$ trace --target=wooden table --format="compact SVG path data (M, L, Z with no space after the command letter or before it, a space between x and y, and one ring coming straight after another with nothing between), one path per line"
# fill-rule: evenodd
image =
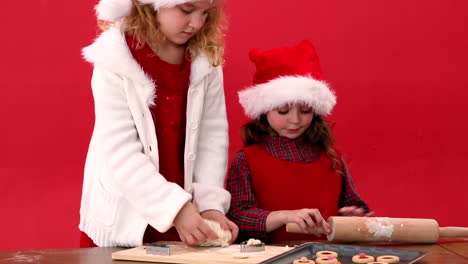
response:
M439 244L439 246L452 252L465 258L466 259L468 259L468 238L462 238L458 239L453 239L447 240L449 239L442 240Z
M50 264L116 264L143 263L145 262L112 261L111 254L116 251L122 250L122 248L83 248L79 249L56 249L34 250L4 251L0 251L0 263L27 263ZM426 264L430 263L439 264L468 264L468 241L462 240L457 241L442 241L441 243L432 245L384 245L387 247L410 250L426 251L431 253L416 263L421 264ZM289 245L295 245L302 244L298 241L288 242Z

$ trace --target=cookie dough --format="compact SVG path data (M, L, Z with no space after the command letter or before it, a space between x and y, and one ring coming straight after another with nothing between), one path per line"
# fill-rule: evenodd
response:
M316 263L312 260L309 260L309 259L305 257L301 257L300 259L297 259L293 261L293 264L314 264Z
M262 244L262 240L261 242L260 240L251 238L252 239L249 239L246 243L246 245L250 246L254 245L258 245Z
M324 256L316 258L316 263L319 264L334 264L338 263L338 261L335 257L331 256Z
M358 255L356 255L352 257L352 261L355 263L369 263L374 261L375 260L373 256L366 255L365 253L361 253Z
M316 251L316 256L319 257L326 256L324 257L328 256L332 256L336 258L338 257L338 253L333 251L318 251L317 253Z
M211 229L215 232L218 237L218 239L214 240L207 240L201 243L198 243L197 246L204 247L226 247L230 244L227 243L231 240L232 236L230 232L225 230L221 228L221 225L217 222L211 220L205 219L204 220Z
M397 263L401 260L400 259L398 256L390 255L385 255L377 257L377 261L387 263Z

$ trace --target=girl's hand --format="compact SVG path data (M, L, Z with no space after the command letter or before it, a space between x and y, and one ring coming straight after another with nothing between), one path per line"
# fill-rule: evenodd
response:
M238 235L239 230L238 226L227 218L224 214L219 211L215 210L208 210L203 212L202 211L201 215L203 218L215 221L219 223L220 223L222 229L229 231L231 233L232 239L227 243L231 244L235 241Z
M203 242L209 239L217 239L217 236L205 222L194 206L191 202L187 202L182 208L179 212L175 218L174 225L177 231L182 242L190 246L194 246L199 242Z
M284 224L291 223L296 223L299 225L303 232L307 233L311 233L318 227L322 227L325 233L329 233L331 231L329 225L326 221L321 215L318 209L305 208L305 209L283 211L286 217L284 223Z
M356 206L349 206L347 207L343 207L340 209L339 210L339 214L343 216L360 216L371 217L375 216L375 212L371 211L372 212L365 213L364 209L360 208L359 208Z

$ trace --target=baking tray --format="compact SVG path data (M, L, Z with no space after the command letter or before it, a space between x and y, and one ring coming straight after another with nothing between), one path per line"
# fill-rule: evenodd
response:
M361 253L364 253L375 257L375 260L378 256L385 255L395 255L400 257L400 261L399 264L409 264L414 263L429 254L428 252L415 251L411 250L403 250L387 248L381 248L366 246L340 245L332 244L327 244L311 242L301 245L296 248L262 262L262 264L291 264L295 260L304 257L315 261L316 256L315 255L316 252L325 250L328 251L334 251L338 253L338 260L343 264L354 264L352 261L352 257Z

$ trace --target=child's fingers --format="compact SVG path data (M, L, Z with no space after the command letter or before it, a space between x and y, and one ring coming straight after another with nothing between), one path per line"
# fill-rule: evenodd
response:
M197 229L195 230L190 234L196 239L197 242L201 242L206 241L206 237L207 238L201 231L202 230Z
M328 224L322 216L320 212L321 211L316 210L313 215L316 221L316 223L317 225L322 227L325 232L325 233L329 233L331 231L329 226Z
M204 234L206 238L211 239L217 239L218 237L214 231L204 222L203 222L199 225L198 229Z
M197 242L197 241L192 235L188 234L189 235L185 236L185 243L190 246L195 246Z
M183 243L187 244L186 235L183 230L179 229L176 228L176 230L178 234L180 239Z
M330 226L326 221L322 221L322 227L325 233L327 234L331 232L331 230Z
M317 226L321 226L324 232L326 233L330 233L331 231L329 224L325 221L326 220L322 218L320 214L319 216L316 217L321 219L319 220L317 220Z
M375 213L376 212L372 211L367 213L363 216L370 217L375 217Z
M343 207L339 209L339 213L344 216L352 215L352 212L356 209L358 208L355 206L346 206L348 207Z
M185 238L185 236L184 236L179 233L179 237L181 241L185 244L187 244L187 242Z
M309 214L307 214L302 217L302 218L306 225L308 230L312 230L316 225L312 218Z
M322 225L323 219L323 218L318 210L314 210L311 215L313 218L317 226L318 225Z
M351 213L355 216L363 216L364 214L364 209L360 208L358 208L356 209Z
M233 243L236 239L238 235L239 230L238 226L234 223L230 221L228 222L232 237L230 241L229 240L229 244Z
M339 212L339 214L344 216L347 215L348 210L349 212L349 207L344 207L340 208L338 212Z
M298 224L303 232L306 233L310 232L308 230L308 228L306 222L300 217L295 217L293 221L294 222Z
M225 230L230 231L230 227L227 222L228 221L215 221L218 222L223 230Z

